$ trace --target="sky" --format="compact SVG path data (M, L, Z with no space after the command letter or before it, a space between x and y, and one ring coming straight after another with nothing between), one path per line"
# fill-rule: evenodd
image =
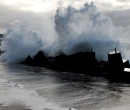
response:
M79 6L79 4L81 4L85 2L89 2L92 1L96 3L98 7L99 7L105 10L120 9L129 9L130 7L130 0L0 0L0 4L3 5L7 6L13 9L17 9L20 10L18 9L25 11L41 12L44 12L52 10L58 6L66 6L70 4L73 4Z
M130 41L129 37L130 31L130 0L0 0L0 33L4 33L6 35L5 40L5 48L8 52L7 58L11 59L20 59L30 54L35 54L38 50L42 50L49 55L54 55L59 52L68 53L74 49L74 52L79 51L81 47L85 47L85 48L90 46L85 46L87 44L96 49L94 42L88 44L87 41L94 39L98 45L97 52L103 44L109 43L108 41L112 41L112 47L110 46L109 48L116 48L115 44L119 44L119 41L123 42L123 45L129 41ZM130 44L124 48L128 48L124 50L129 50ZM71 5L71 8L66 8ZM23 49L25 49L23 56ZM130 57L130 51L128 55ZM15 56L14 53L18 53ZM84 43L85 45L80 45ZM75 50L75 46L76 48L78 50ZM17 47L17 49L13 49ZM85 14L84 9L86 12ZM103 40L106 42L104 43Z
M89 3L91 0L4 0L0 0L0 32L5 32L6 29L10 24L18 19L25 19L23 18L30 19L34 17L34 16L41 15L45 13L48 14L49 17L50 13L54 13L56 11L57 7L66 7L69 5L75 6L77 8L82 7L85 2ZM128 13L130 9L130 0L92 0L93 1L98 9L104 13L112 19L116 26L117 25L126 26L127 24L127 28L129 26L129 22L130 16ZM27 18L28 14L30 16Z

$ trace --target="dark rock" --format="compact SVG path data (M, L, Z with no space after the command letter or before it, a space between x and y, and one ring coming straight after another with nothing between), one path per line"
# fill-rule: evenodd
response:
M34 56L33 61L34 65L39 66L46 66L48 61L48 59L42 51L40 51Z
M95 56L95 52L80 52L75 54L69 55L64 55L64 54L54 57L46 57L44 53L41 51L40 51L33 57L35 58L31 58L31 56L28 56L24 62L24 64L27 64L37 66L42 66L54 69L68 71L74 71L81 72L90 71L95 69L95 65L97 62Z
M23 63L25 64L32 65L33 65L33 58L29 55Z
M122 57L120 52L116 51L116 48L114 52L109 52L108 55L108 60L106 63L105 61L97 62L95 55L95 52L89 51L91 52L79 52L75 54L70 55L66 55L64 54L54 57L46 57L44 53L41 51L38 52L33 58L30 56L29 55L23 63L26 64L34 66L41 66L61 71L68 71L73 72L84 73L88 75L95 76L101 76L107 78L111 81L114 82L114 81L118 82L125 82L129 81L130 77L130 68L129 61L127 60L122 60Z
M52 59L54 59L54 64L55 68L59 68L64 70L73 71L77 71L82 72L90 70L94 70L95 65L96 63L95 52L80 52L75 54L69 55L63 55L65 54L56 57Z

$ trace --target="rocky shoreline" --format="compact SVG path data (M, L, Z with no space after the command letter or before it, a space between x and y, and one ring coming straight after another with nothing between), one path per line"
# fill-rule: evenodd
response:
M37 66L44 67L55 70L62 71L68 71L70 72L85 73L83 74L99 77L97 76L102 77L102 76L114 81L118 81L129 82L130 76L130 71L129 66L130 68L129 61L127 60L123 60L120 52L115 50L116 51L110 52L108 54L108 61L102 61L98 62L98 61L95 56L96 56L96 53L91 50L92 51L81 52L75 53L77 54L68 55L64 55L64 54L54 57L46 57L44 53L45 52L40 51L33 57L29 55L25 60L21 62L21 63L32 66Z

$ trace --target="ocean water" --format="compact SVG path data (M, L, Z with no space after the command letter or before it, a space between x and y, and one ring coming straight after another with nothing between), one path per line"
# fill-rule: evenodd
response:
M18 64L8 64L0 62L0 110L71 110L84 110L129 110L130 108L130 84L120 83L110 83L107 79L99 77L93 77L87 76L84 74L80 74L68 72L60 72L52 70L46 68L32 67L27 66Z

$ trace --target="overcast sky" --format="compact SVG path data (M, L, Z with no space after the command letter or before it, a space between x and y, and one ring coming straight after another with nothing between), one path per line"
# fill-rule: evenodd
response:
M0 32L3 32L7 28L9 24L18 19L22 19L28 16L29 15L28 19L32 19L30 18L33 17L39 14L48 13L48 14L55 11L57 8L58 7L65 7L71 4L72 5L76 7L84 6L82 5L86 2L90 3L89 2L92 0L0 0ZM110 17L116 25L121 25L125 27L127 24L127 28L129 26L130 22L130 17L129 13L130 7L130 0L93 0L98 9Z
M99 7L103 9L109 9L107 10L116 9L129 9L130 7L130 0L0 0L0 4L3 5L5 5L11 8L25 10L23 11L27 10L26 11L30 10L36 12L43 12L54 9L56 7L58 6L56 5L60 5L65 6L69 4L73 4L79 6L79 4L83 4L81 3L87 2L94 1L98 6Z

